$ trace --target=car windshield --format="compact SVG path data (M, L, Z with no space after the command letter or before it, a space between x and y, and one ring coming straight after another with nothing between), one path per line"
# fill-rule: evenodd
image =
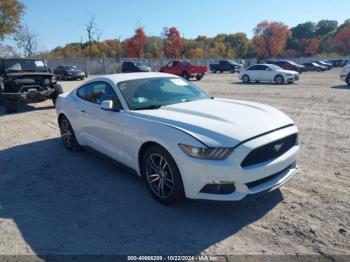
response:
M81 69L76 66L72 66L68 65L69 66L63 66L64 69L69 70L78 70Z
M44 61L43 60L25 59L11 59L7 60L4 60L4 68L6 72L18 72L22 71L35 72L47 72L47 67Z
M205 92L191 83L181 78L149 78L147 79L141 79L125 81L118 84L120 90L127 103L130 110L154 109L163 106L179 103L187 102L196 100L207 99L209 98Z

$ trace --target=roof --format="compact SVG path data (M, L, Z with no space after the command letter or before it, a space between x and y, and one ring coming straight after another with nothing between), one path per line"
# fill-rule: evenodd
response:
M94 81L99 80L105 80L107 79L115 83L121 82L124 81L140 79L155 78L164 78L166 77L179 78L178 76L170 74L165 73L153 72L140 72L138 73L128 73L112 74L99 77L93 79Z

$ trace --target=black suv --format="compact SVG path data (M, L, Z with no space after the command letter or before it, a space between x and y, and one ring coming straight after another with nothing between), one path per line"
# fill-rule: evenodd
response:
M54 71L55 74L59 80L63 79L64 80L72 80L77 79L84 80L87 74L81 69L79 67L72 65L59 65Z
M122 63L121 72L122 73L142 72L151 72L151 68L150 67L143 64L144 63L136 62L126 61Z
M214 73L218 72L222 73L226 71L233 73L237 71L237 72L244 66L231 60L220 60L218 64L210 64L209 66L210 70Z
M0 103L3 102L8 113L17 112L19 102L22 101L29 103L36 102L41 102L51 98L54 104L55 104L57 96L63 92L62 87L57 83L56 76L50 72L44 60L31 58L4 58L0 60Z

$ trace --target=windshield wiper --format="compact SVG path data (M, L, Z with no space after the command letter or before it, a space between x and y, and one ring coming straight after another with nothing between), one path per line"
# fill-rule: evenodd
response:
M155 109L159 109L159 108L163 106L161 105L151 105L149 106L148 106L140 108L136 108L133 110L146 110Z

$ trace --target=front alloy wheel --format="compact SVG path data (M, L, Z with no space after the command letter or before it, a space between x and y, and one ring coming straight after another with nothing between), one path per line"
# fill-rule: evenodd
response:
M75 151L79 149L80 148L79 144L76 139L73 129L68 119L64 116L62 116L59 122L60 131L62 140L65 147L67 149L71 151Z
M184 198L184 194L183 185L180 173L175 162L171 156L166 150L159 146L151 146L146 152L143 158L143 173L146 179L147 184L150 191L154 198L162 203L167 204L171 204L180 200Z

